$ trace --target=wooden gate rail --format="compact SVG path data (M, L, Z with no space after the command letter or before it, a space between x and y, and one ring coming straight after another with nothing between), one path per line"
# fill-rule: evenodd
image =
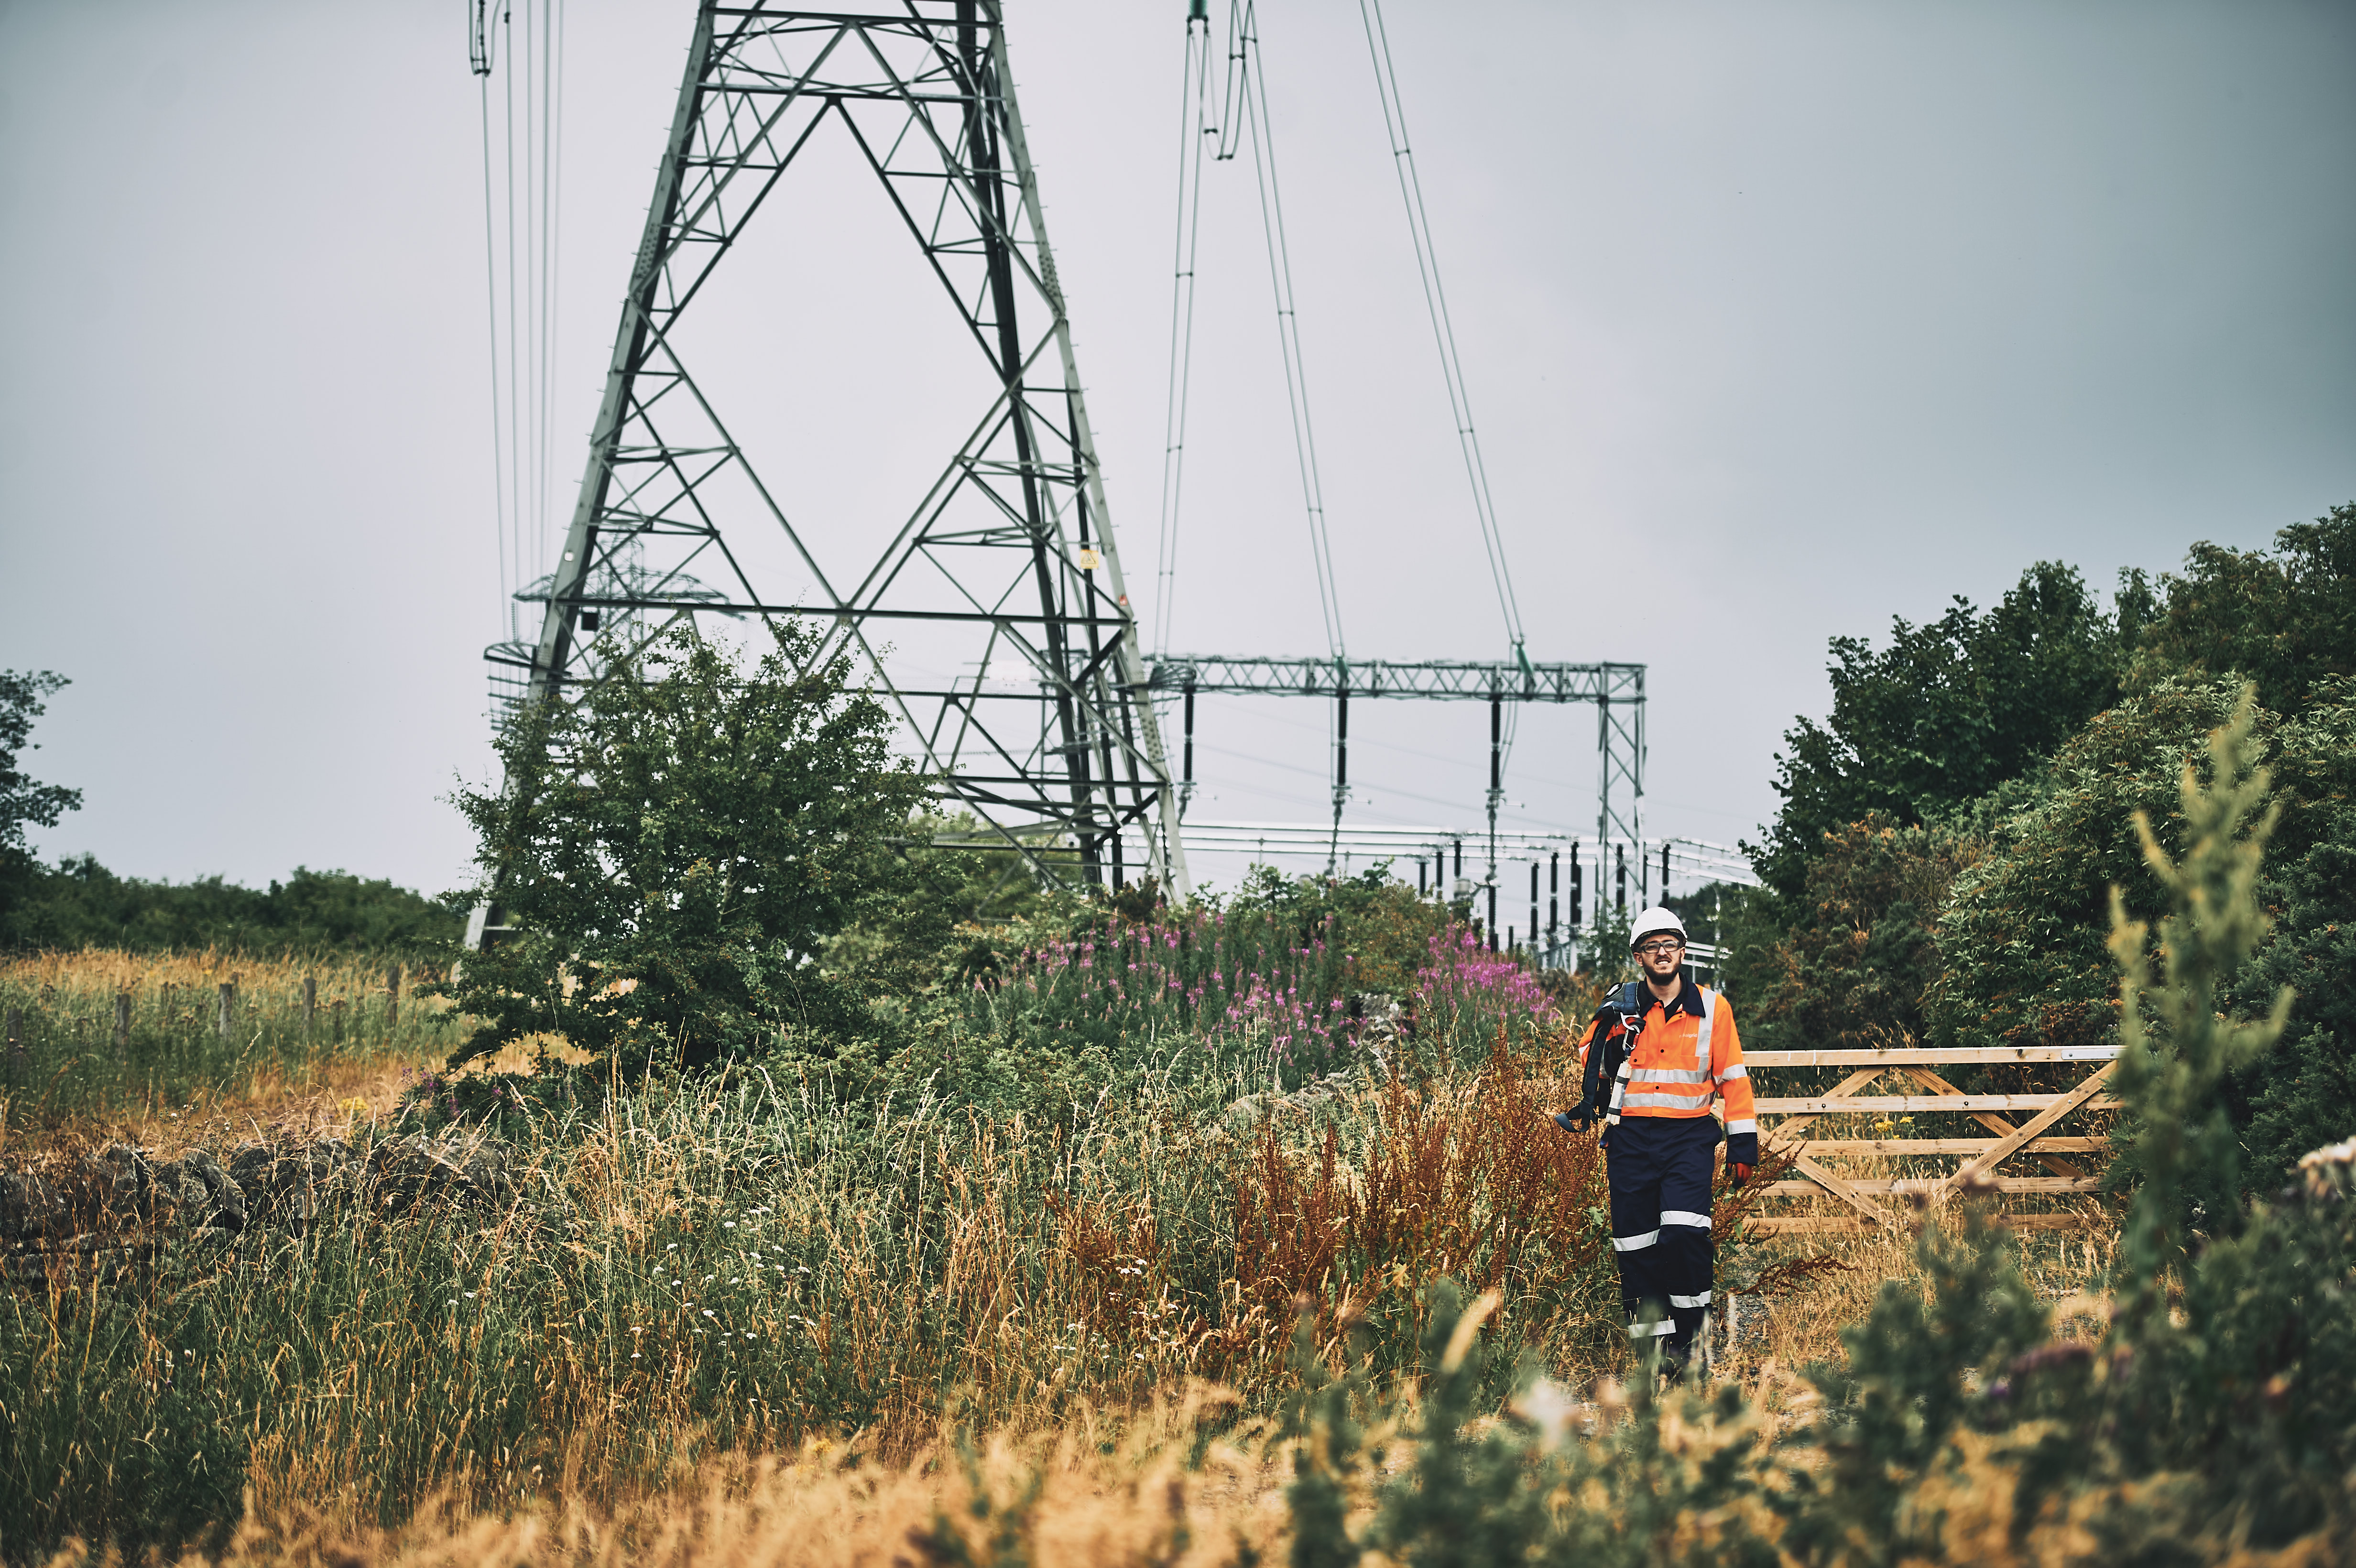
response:
M2068 1116L2118 1108L2119 1101L2104 1093L2117 1057L2115 1047L2062 1047L1783 1051L1746 1051L1762 1125L1762 1150L1793 1157L1792 1178L1769 1183L1765 1195L1779 1199L1834 1199L1850 1212L1758 1218L1748 1222L1753 1233L1854 1232L1899 1224L1903 1215L1885 1205L1891 1196L1942 1202L1966 1181L2012 1194L2063 1195L2098 1192L2103 1178L2069 1156L2100 1156L2110 1147L2105 1136L2049 1132ZM1967 1093L1933 1070L1939 1066L2087 1063L2094 1070L2067 1090L2011 1093ZM1808 1137L1807 1128L1827 1115L1962 1115L1979 1124L1991 1136L1857 1136L1850 1128L1826 1137ZM1957 1168L1938 1176L1895 1178L1845 1173L1823 1163L1869 1157L1962 1157ZM1828 1092L1788 1096L1769 1094L1760 1074L1783 1068L1853 1068ZM2007 1217L2019 1229L2070 1229L2084 1222L2071 1213L2019 1213ZM1998 1175L1999 1164L2017 1157L2035 1160L2049 1175ZM1864 1093L1886 1077L1898 1077L1928 1093Z

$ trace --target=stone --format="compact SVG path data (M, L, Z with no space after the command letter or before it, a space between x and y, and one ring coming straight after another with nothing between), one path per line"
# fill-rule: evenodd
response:
M369 1155L369 1165L375 1206L399 1212L430 1200L453 1200L487 1206L511 1202L517 1189L508 1173L505 1147L486 1133L434 1138L421 1133L377 1147Z
M153 1172L141 1149L117 1142L92 1155L85 1156L80 1164L80 1200L91 1221L110 1220L117 1222L145 1218L153 1208Z
M69 1207L58 1190L40 1177L32 1173L0 1172L0 1238L20 1240L58 1234L69 1221Z
M196 1149L181 1164L181 1190L185 1196L193 1183L195 1201L183 1201L190 1213L203 1216L193 1222L199 1228L214 1227L241 1232L247 1223L249 1211L246 1195L241 1188L209 1151Z
M243 1194L237 1222L249 1219L278 1225L300 1234L331 1197L330 1190L355 1165L350 1147L340 1139L327 1139L316 1144L280 1147L249 1143L234 1151L222 1182ZM216 1218L215 1224L228 1224L229 1221Z

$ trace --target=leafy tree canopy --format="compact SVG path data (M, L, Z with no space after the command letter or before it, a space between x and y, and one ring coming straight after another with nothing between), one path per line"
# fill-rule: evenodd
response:
M1013 849L969 841L979 837L973 817L923 813L909 823L900 852L903 875L880 880L860 902L853 920L825 943L823 966L874 1006L902 1008L910 998L996 972L1002 946L984 931L1052 909L1071 917L1061 906L1070 901L1044 889L1031 864Z
M911 868L895 848L926 792L922 779L886 751L890 717L871 694L851 688L847 659L815 664L818 633L793 622L775 628L776 645L747 673L684 627L661 639L570 704L547 703L521 713L498 741L507 783L500 793L463 793L456 802L479 836L478 861L517 934L467 960L447 993L478 1022L453 1065L516 1041L553 1035L632 1072L657 1061L701 1062L796 1034L820 1049L856 1022L855 997L823 973L823 948L873 897L905 895Z
M1942 970L1936 922L1958 873L1986 854L1986 837L1945 821L1903 825L1879 812L1827 835L1808 865L1802 896L1781 906L1791 925L1762 933L1747 922L1730 922L1730 985L1744 999L1743 1031L1761 1049L1884 1049L1918 1043L1926 1030L1922 997L1934 987Z
M0 670L0 852L25 850L27 825L54 827L64 812L80 808L80 791L36 782L22 771L17 761L21 751L38 748L28 741L34 722L46 709L43 699L70 683L55 672L22 672Z
M298 868L285 880L256 891L214 876L179 884L119 877L89 855L30 871L27 896L16 912L9 937L16 945L62 948L104 945L140 951L214 947L249 951L348 949L427 953L444 947L456 937L464 923L455 912L412 891L345 872Z
M2179 668L2242 676L2256 683L2260 704L2279 713L2292 713L2306 704L2323 677L2356 674L2356 503L2337 507L2314 522L2284 528L2273 550L2242 551L2204 542L2191 548L2184 572L2159 578L2154 618L2142 631L2138 677L2147 683Z
M2044 561L2031 567L1998 605L1983 613L1960 596L1942 618L1919 626L1895 619L1889 645L1877 651L1865 638L1832 639L1833 710L1824 726L1804 717L1787 732L1774 785L1784 802L1761 846L1747 846L1762 878L1780 896L1798 898L1825 837L1876 813L1901 827L1977 796L2028 770L2118 695L2129 640L2147 611L2149 592L2134 578L2124 581L2117 614L2104 612L2073 568Z
M2117 1025L2115 975L2097 934L2112 886L2120 888L2129 916L2148 919L2166 907L2167 894L2142 851L2134 821L2142 813L2161 846L2173 854L2182 845L2181 778L2187 763L2205 763L2204 736L2233 720L2239 682L2185 674L2128 697L2071 740L2036 780L1984 803L1968 816L1989 835L1988 854L1959 875L1937 927L1942 973L1927 1001L1931 1037L1942 1045L2094 1044L2109 1040ZM2343 682L2292 720L2254 709L2250 744L2267 759L2282 816L2271 843L2278 863L2295 864L2333 837L2356 783L2356 688Z
M35 720L46 710L43 699L67 685L66 678L52 672L0 671L0 946L22 947L35 941L28 914L37 901L45 871L27 848L27 825L53 827L65 811L80 808L80 793L68 787L38 784L19 766L19 753L34 747L29 738Z

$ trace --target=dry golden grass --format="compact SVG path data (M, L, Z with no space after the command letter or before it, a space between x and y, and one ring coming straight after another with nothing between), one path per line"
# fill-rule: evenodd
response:
M40 1116L37 1132L9 1131L7 1115L0 1115L0 1157L71 1155L114 1141L131 1142L170 1159L198 1145L218 1149L241 1141L298 1142L347 1133L357 1124L391 1116L415 1072L439 1069L448 1046L445 1038L419 1039L415 1028L386 1033L370 1009L382 1006L388 966L365 959L253 955L212 950L193 954L142 955L91 949L0 960L0 990L15 990L64 1015L90 1017L104 1028L116 995L129 992L142 1009L162 1007L167 996L179 1007L208 1019L219 985L232 984L245 1001L291 1017L306 978L316 981L322 1044L295 1061L261 1055L244 1063L232 1083L196 1088L183 1096L124 1095L99 1106L70 1106ZM543 1051L560 1061L584 1061L586 1054L552 1037L519 1041L469 1066L469 1072L530 1073ZM411 1024L444 1014L446 1003L413 993L419 976L404 972L401 1007ZM343 1024L336 1010L340 1002L348 1013L348 1038L338 1043L326 1038Z
M1281 1495L1290 1467L1267 1448L1265 1425L1244 1423L1220 1440L1200 1444L1203 1420L1232 1401L1209 1384L1185 1383L1134 1416L1083 1409L1050 1430L999 1434L969 1449L943 1438L894 1463L816 1439L789 1454L716 1458L656 1489L602 1498L576 1465L498 1513L467 1509L450 1494L430 1500L396 1530L357 1526L348 1510L290 1496L248 1496L248 1511L222 1552L183 1558L187 1564L427 1568L492 1563L626 1568L788 1564L837 1568L941 1560L941 1530L955 1533L983 1562L998 1531L1019 1529L1034 1568L1131 1563L1197 1568L1236 1561L1239 1545L1280 1561L1290 1532ZM50 1567L109 1561L70 1542Z

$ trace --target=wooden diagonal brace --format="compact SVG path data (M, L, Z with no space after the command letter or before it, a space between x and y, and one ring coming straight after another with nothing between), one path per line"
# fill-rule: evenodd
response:
M1816 1117L1813 1114L1789 1116L1765 1134L1762 1146L1777 1149L1787 1148L1806 1141L1798 1136ZM1844 1096L1869 1084L1888 1069L1876 1067L1849 1073L1828 1093L1828 1097Z
M1917 1081L1944 1093L1961 1094L1964 1091L1934 1072L1921 1067L1913 1067L1906 1070ZM1974 1120L2000 1136L2008 1136L2017 1130L2015 1125L2000 1113L1971 1113ZM2035 1157L2051 1171L2065 1177L2077 1178L2085 1174L2075 1163L2037 1153Z
M1989 1169L2048 1127L2086 1103L2107 1080L2116 1063L2106 1062L2072 1091L1994 1145L1989 1150L1971 1159L1941 1184L1936 1195L1944 1200L1959 1184Z
M1804 1155L1794 1158L1792 1168L1804 1175L1823 1188L1826 1192L1848 1204L1877 1223L1887 1226L1894 1223L1894 1216L1866 1197L1846 1180Z

